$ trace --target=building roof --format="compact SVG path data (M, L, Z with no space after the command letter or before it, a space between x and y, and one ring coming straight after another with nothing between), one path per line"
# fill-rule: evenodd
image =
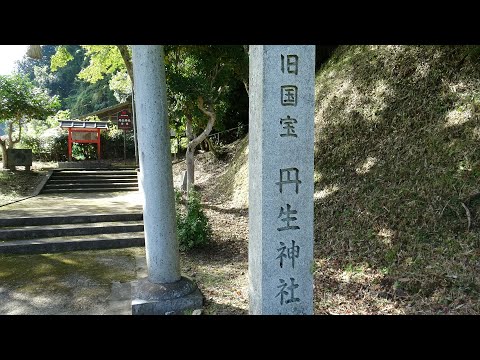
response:
M64 120L59 120L61 128L75 128L96 129L108 129L108 123L106 122L81 121Z
M132 109L131 108L132 104L128 101L123 103L118 104L102 109L86 114L79 116L79 119L84 119L90 116L97 116L100 118L109 116L117 113L123 109L128 108Z

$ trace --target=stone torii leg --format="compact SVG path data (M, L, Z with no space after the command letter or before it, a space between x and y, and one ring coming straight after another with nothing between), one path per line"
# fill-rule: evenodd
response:
M134 45L132 53L133 67L135 81L136 115L138 138L140 169L139 183L143 193L143 207L145 244L148 273L148 278L135 281L132 285L132 314L155 314L162 315L168 312L180 313L184 310L202 308L203 298L197 286L190 280L180 275L179 252L176 228L174 194L170 148L170 132L168 123L164 55L163 46L151 45Z

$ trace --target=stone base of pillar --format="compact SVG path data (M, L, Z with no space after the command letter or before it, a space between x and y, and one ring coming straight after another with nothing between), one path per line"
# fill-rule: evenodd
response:
M172 314L181 315L187 310L202 309L203 301L203 297L200 291L194 282L187 278L182 277L178 282L166 284L158 284L152 283L146 278L138 280L132 282L132 315L159 315Z

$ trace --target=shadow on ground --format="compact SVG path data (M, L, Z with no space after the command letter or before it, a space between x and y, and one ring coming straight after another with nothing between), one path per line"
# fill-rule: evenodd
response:
M83 314L102 313L106 311L107 301L113 282L127 282L136 278L136 272L134 254L142 250L134 249L117 249L115 250L85 251L65 253L32 255L0 255L0 314Z

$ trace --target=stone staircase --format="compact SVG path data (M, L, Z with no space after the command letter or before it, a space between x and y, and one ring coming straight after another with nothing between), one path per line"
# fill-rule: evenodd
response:
M43 188L40 193L63 193L86 192L103 192L126 191L138 191L138 184L137 173L135 168L110 169L100 169L96 168L90 169L85 169L55 169Z
M67 216L21 217L0 219L0 254L23 254L50 253L81 250L106 249L144 246L143 221L143 214L139 213L124 214L79 215Z

